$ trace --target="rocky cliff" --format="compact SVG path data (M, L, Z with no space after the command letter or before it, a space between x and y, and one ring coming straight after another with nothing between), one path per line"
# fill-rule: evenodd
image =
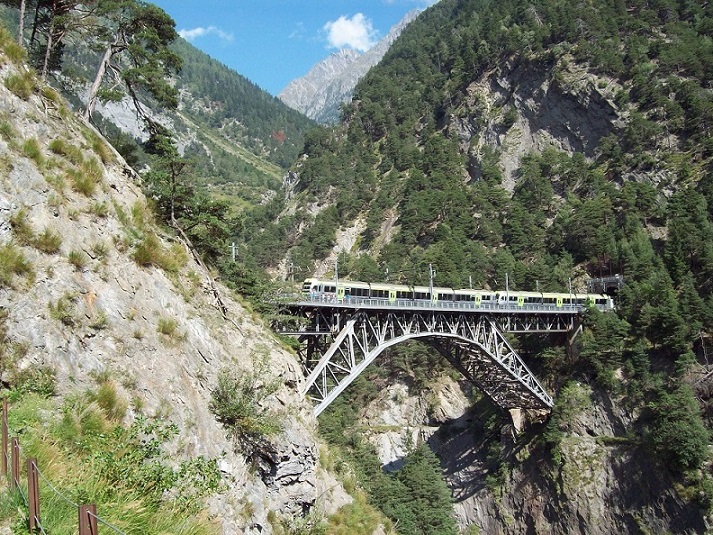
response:
M211 499L210 508L226 533L272 533L270 518L298 516L316 506L327 514L350 500L339 485L319 467L314 417L295 391L302 378L298 363L260 322L192 258L186 243L155 225L139 185L140 179L94 129L75 117L53 90L41 87L26 68L14 64L0 52L0 201L0 249L5 267L10 258L23 258L22 269L3 273L0 295L6 341L19 349L13 366L4 361L4 382L9 381L14 370L51 369L61 396L90 387L96 374L107 374L118 382L121 396L133 402L127 418L132 419L140 413L174 422L181 431L175 454L181 458L199 455L218 460L227 491ZM228 437L208 408L221 370L241 374L257 369L264 371L260 381L279 381L280 387L264 401L265 408L281 416L286 428L250 462Z
M389 33L363 55L351 49L344 49L332 54L327 58L317 64L304 76L290 82L277 97L288 105L320 123L335 123L339 118L339 105L350 100L357 82L367 73L369 69L378 63L405 27L418 16L419 10L412 10L400 21L390 29Z
M420 396L412 396L403 384L393 384L364 410L361 423L387 469L396 469L410 448L420 441L428 442L441 460L444 475L452 491L455 515L464 533L511 534L534 533L572 534L647 533L705 533L710 521L684 488L673 485L668 469L653 460L642 445L633 444L627 437L635 418L607 394L580 383L570 385L561 395L568 407L566 422L561 424L562 439L554 449L543 443L544 426L534 427L515 437L506 417L494 423L492 415L485 416L479 404L472 405L471 387L444 377Z

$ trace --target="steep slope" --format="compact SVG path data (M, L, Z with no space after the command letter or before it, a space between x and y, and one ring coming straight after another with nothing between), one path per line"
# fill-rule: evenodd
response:
M301 378L298 362L194 258L181 240L160 230L153 222L139 185L140 179L96 131L72 115L66 104L52 89L40 87L27 68L15 65L0 51L0 237L2 336L0 351L16 347L12 363L3 352L3 382L11 387L23 371L47 370L54 377L61 397L90 388L97 373L114 379L124 400L133 400L128 421L143 415L176 424L180 433L174 449L177 458L201 455L218 461L226 489L207 504L225 533L270 533L280 517L297 518L316 505L327 513L346 502L340 485L319 469L313 417L294 391ZM208 408L221 371L240 375L256 373L255 393L268 383L277 383L277 390L261 401L263 410L284 422L284 430L249 452L239 449ZM2 43L11 41L3 31Z
M372 67L378 63L406 26L418 16L420 10L413 10L389 30L388 34L369 50L362 54L350 49L340 50L314 66L306 75L290 82L277 97L294 109L322 124L332 124L339 120L339 106L351 99L354 88L358 82Z

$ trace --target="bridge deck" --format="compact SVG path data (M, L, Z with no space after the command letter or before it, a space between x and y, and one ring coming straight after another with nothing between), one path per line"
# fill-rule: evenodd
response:
M397 300L351 297L340 300L318 297L312 298L301 296L299 300L285 300L285 305L303 308L309 307L332 308L350 310L428 311L456 311L465 313L512 314L562 314L577 315L582 313L586 307L578 305L528 304L518 305L514 303L489 303L478 304L471 302L440 301L435 303L421 300L395 299Z

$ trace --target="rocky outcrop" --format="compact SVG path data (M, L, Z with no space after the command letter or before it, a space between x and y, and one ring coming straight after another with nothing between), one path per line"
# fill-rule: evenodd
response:
M498 432L498 428L484 430L481 416L470 406L466 395L453 380L443 379L421 397L410 396L405 385L393 384L363 412L362 424L386 469L398 469L405 454L419 441L427 441L441 460L444 476L453 492L455 517L463 530L492 534L550 533L557 534L664 533L704 533L708 528L704 511L677 491L665 466L660 466L640 447L627 441L626 432L633 424L633 416L624 411L606 394L594 391L585 385L576 385L577 396L582 403L562 427L563 437L553 458L553 451L538 439L544 428L533 427L513 443L512 434ZM506 479L498 481L493 466L492 452L494 444L504 451Z
M294 109L323 124L335 123L339 118L339 105L350 100L356 85L369 69L378 63L406 26L415 19L420 11L414 10L406 14L403 19L390 29L389 33L363 55L352 49L342 49L317 64L304 76L292 81L279 93L278 98Z
M462 150L470 158L469 179L476 180L480 177L480 164L485 146L495 149L498 153L505 188L512 191L516 182L516 173L522 157L531 152L541 153L546 149L551 148L570 153L579 152L590 158L594 158L600 139L625 125L625 112L615 104L615 94L620 88L614 80L597 77L564 55L555 66L535 61L503 64L497 69L487 73L469 87L459 111L450 118L448 129L460 141Z
M5 125L0 143L0 247L13 242L27 260L33 274L14 276L10 285L0 286L0 307L7 313L3 324L10 342L22 350L16 364L19 369L44 368L54 371L60 395L96 386L93 377L104 373L117 382L121 396L134 402L126 418L132 419L139 413L173 422L181 431L175 447L177 456L202 456L217 459L229 490L210 499L210 508L223 525L223 533L272 533L268 512L289 516L299 515L317 505L329 514L350 500L337 481L319 469L314 419L295 389L303 378L295 358L276 341L273 335L200 265L194 262L185 243L153 224L136 176L94 129L72 116L63 103L46 101L38 93L23 101L0 84L0 121ZM266 409L283 419L285 430L262 448L258 471L228 437L209 410L212 390L222 369L244 374L254 370L256 361L266 373L265 381L279 381L281 387L264 401ZM138 243L150 243L150 253L161 255L170 266L156 267L160 262L136 262L133 256ZM45 252L31 242L43 233L54 233L58 242L56 250ZM82 161L94 169L94 187L80 186ZM0 80L20 71L3 59ZM19 226L25 227L19 240ZM21 147L37 147L32 152Z

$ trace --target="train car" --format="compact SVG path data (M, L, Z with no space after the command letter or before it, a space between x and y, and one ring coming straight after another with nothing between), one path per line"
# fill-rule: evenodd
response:
M559 292L497 291L466 289L455 290L447 287L438 287L412 286L408 285L342 280L338 281L309 278L303 282L302 293L306 298L342 302L346 300L357 299L387 301L391 303L442 303L443 306L493 308L501 307L514 308L522 308L539 306L561 308L594 306L603 311L615 310L614 302L611 297L601 294L583 294Z

